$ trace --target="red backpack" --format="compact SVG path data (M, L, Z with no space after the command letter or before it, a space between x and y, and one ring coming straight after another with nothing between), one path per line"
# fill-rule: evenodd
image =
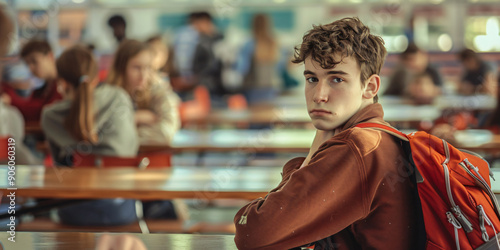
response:
M407 135L391 127L373 123L362 123L355 127L366 128L384 131L402 140L402 144L409 161L415 170L413 175L416 180L418 193L420 200L425 231L425 249L491 249L500 249L500 246L495 236L500 232L500 211L498 203L490 187L489 171L489 164L479 156L471 152L460 151L445 141L422 131L412 133Z

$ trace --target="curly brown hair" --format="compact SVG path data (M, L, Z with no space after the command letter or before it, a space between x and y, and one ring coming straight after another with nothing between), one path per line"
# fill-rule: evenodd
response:
M325 25L316 25L304 35L302 43L295 47L295 54L292 63L301 63L305 61L307 57L311 56L313 60L319 63L322 68L327 69L333 68L345 58L351 56L357 61L361 71L361 82L363 87L366 81L372 74L379 74L384 63L387 52L385 48L383 38L370 34L370 29L366 26L356 17L352 18L344 18ZM377 96L373 98L375 102L379 99ZM340 54L340 60L336 59Z

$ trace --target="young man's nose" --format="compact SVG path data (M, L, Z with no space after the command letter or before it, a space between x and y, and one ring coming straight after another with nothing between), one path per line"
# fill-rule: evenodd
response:
M315 86L314 98L314 102L318 103L323 102L328 102L328 94L329 90L328 88L328 84L326 84L321 82L317 84L316 88Z

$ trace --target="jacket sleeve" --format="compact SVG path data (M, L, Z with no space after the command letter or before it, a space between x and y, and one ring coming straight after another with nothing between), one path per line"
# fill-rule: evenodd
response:
M305 159L305 157L297 157L287 162L284 166L281 175L282 175L282 179L281 181L277 187L270 191L270 193L275 192L279 190L287 183L290 178L291 174L297 170L302 164Z
M368 200L364 194L366 180L366 176L363 159L358 150L351 141L336 141L332 140L324 144L320 148L313 156L309 164L303 168L291 173L287 182L280 189L270 193L265 197L255 200L238 211L234 221L236 226L235 242L239 249L288 249L305 245L335 234L368 214Z

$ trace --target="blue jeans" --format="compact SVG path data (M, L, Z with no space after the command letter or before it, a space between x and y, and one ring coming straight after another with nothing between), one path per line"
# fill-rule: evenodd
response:
M114 226L130 224L137 220L135 205L135 200L126 199L104 199L100 200L95 200L68 206L59 209L58 213L61 223L70 225L81 226Z

